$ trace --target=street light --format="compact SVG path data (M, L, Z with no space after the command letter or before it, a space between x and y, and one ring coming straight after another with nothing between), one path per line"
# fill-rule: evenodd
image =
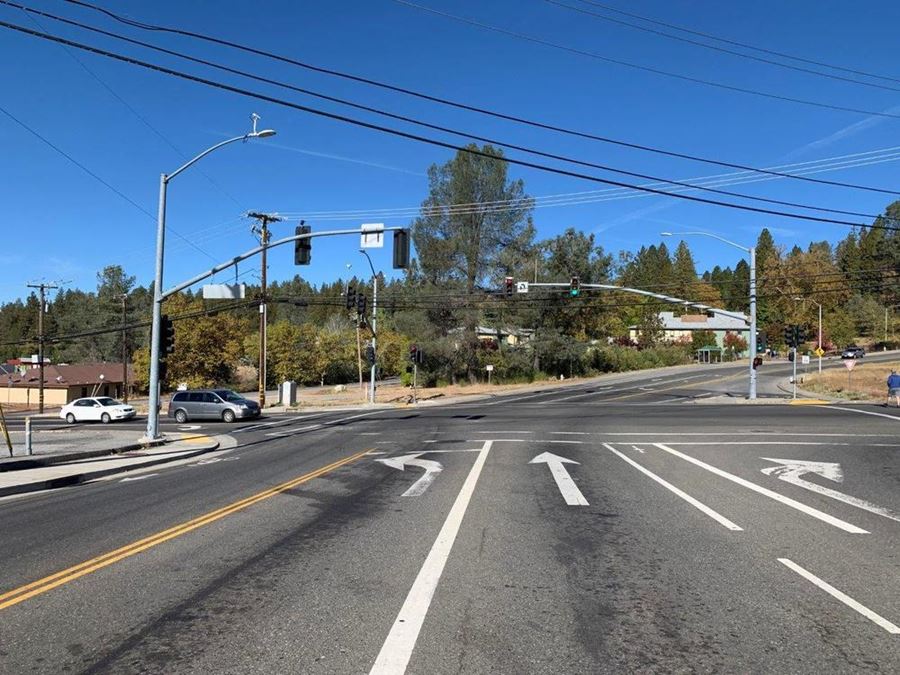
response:
M160 385L159 380L159 343L161 319L166 207L166 195L168 183L179 174L207 155L224 146L239 141L245 142L252 138L267 138L277 134L273 129L257 130L257 122L261 117L254 112L251 116L252 129L249 133L222 141L208 148L187 162L170 174L161 173L160 179L154 287L154 299L152 309L151 338L151 352L149 386L149 405L146 440L156 440L160 437L159 430Z
M723 242L748 253L749 257L750 271L749 287L750 307L749 364L749 385L748 398L754 401L757 397L757 390L756 371L753 364L756 353L756 306L757 302L756 293L756 247L745 247L715 234L702 231L688 231L686 232L660 232L661 236L685 236L692 235L707 236Z
M822 305L815 300L809 299L818 306L818 341L817 348L819 352L822 351ZM822 369L822 357L820 353L818 355L818 371L821 375ZM801 300L805 302L806 298L800 297L794 297L793 300Z
M372 274L373 293L372 314L372 323L371 328L372 334L371 343L373 355L376 355L376 325L377 303L377 275L374 269L374 266L368 253L364 248L359 250L368 260ZM371 404L375 404L375 384L376 370L375 359L373 358L370 373L370 391L369 400Z

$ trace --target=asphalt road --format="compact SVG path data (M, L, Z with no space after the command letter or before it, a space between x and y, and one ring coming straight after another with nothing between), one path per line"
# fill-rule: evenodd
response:
M236 445L197 462L0 502L0 672L179 673L345 673L898 672L900 657L900 411L876 406L800 406L703 403L708 394L745 386L737 369L723 368L698 378L695 371L549 390L540 386L513 395L449 406L276 416L230 429Z

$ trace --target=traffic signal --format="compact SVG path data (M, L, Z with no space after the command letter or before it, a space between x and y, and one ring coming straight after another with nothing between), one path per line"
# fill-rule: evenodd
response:
M570 283L570 296L575 297L579 295L580 291L580 280L578 276L572 276Z
M804 326L794 325L794 345L798 346L806 341L806 331Z
M404 269L408 267L410 254L409 230L403 229L394 231L393 238L393 269Z
M307 237L295 240L295 265L308 265L311 261L311 238ZM311 234L311 227L306 225L304 220L301 224L295 228L295 235L307 235Z
M357 297L357 293L356 289L348 284L345 300L345 305L347 310L352 310L356 305Z
M504 280L505 288L505 294L507 297L511 297L513 293L514 278L510 276L506 276Z
M796 345L794 335L794 326L786 325L784 328L784 340L785 344L789 347L795 347Z
M375 350L371 343L366 346L365 354L366 352L366 359L369 365L371 366L375 365L376 361L376 355Z
M165 360L167 355L174 352L175 332L173 321L166 315L161 315L161 321L159 339L159 352L161 360Z
M361 316L365 315L367 302L366 296L362 293L358 293L356 297L356 303L357 315Z
M418 346L414 344L409 347L409 357L411 362L416 363L418 362Z

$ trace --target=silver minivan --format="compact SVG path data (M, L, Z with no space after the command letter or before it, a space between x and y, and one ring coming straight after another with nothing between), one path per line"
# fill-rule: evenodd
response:
M230 423L238 419L252 418L260 415L260 409L257 403L249 400L230 390L220 389L213 390L186 390L176 392L172 397L169 404L168 415L180 423L184 423L192 419L215 419Z

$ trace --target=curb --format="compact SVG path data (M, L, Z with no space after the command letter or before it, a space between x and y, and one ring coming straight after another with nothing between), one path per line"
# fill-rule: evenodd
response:
M139 464L122 467L114 467L106 469L84 472L50 479L15 485L0 487L0 497L21 494L77 485L88 481L107 476L153 466L176 460L185 459L216 450L220 445L218 441L214 441L211 445L173 457L161 457Z
M39 468L66 462L118 454L140 450L163 445L167 443L166 438L155 441L150 441L143 443L134 443L124 446L108 449L67 453L60 454L9 460L0 462L0 472Z

